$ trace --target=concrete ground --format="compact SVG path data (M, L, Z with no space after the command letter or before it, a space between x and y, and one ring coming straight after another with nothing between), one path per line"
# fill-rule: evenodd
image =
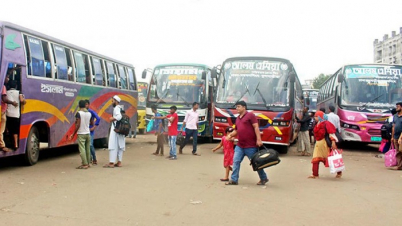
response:
M174 225L360 225L399 225L402 212L402 171L392 171L384 168L384 159L375 157L378 146L351 145L344 153L344 159L346 170L342 179L335 179L323 165L320 169L320 179L306 179L311 173L311 157L297 156L296 147L292 146L288 154L280 156L282 161L279 165L266 169L270 182L265 186L255 186L259 179L257 173L252 171L247 158L243 162L238 186L226 186L219 180L224 174L222 150L212 154L211 150L217 143L198 144L200 157L190 154L190 144L184 150L184 154L179 156L177 161L170 161L162 157L150 155L156 148L154 135L138 135L136 139L127 139L128 146L124 156L123 167L110 169L101 168L108 160L108 150L97 149L99 165L86 170L74 169L81 163L76 146L60 149L47 150L41 154L41 159L35 166L29 167L20 166L18 158L0 159L0 225ZM169 147L165 146L165 157Z

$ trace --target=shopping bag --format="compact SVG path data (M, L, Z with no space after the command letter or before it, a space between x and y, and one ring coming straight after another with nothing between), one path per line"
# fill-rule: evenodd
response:
M380 152L384 153L388 152L388 151L390 148L390 144L391 142L385 139L382 139L379 149Z
M146 131L149 132L153 130L154 119L152 119L148 122L147 126Z
M391 147L389 151L386 153L384 158L385 160L385 166L388 167L392 167L397 165L396 155L397 151L394 147L394 145L395 144L391 143Z
M343 161L342 154L340 154L338 150L334 149L328 158L328 162L330 170L330 173L334 174L335 173L341 172L345 170L344 162Z

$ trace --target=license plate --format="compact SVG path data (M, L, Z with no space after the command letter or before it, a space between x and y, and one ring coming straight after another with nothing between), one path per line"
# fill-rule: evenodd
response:
M374 141L381 142L382 138L381 140L381 137L371 137L371 141Z

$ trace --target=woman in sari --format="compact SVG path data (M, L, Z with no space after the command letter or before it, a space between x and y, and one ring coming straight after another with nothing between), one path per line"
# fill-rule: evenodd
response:
M327 116L321 111L316 111L314 118L317 123L314 129L314 135L316 142L313 153L313 158L311 162L312 164L312 168L313 174L307 178L315 179L319 177L319 166L320 162L327 163L327 159L330 151L330 149L327 145L325 138L326 131L328 133L332 143L332 149L337 149L336 142L338 141L336 135L335 136L336 128L331 122L327 121ZM335 178L341 178L343 172L338 172Z

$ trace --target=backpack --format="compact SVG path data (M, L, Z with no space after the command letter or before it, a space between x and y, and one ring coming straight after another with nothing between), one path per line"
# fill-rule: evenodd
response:
M131 129L130 119L125 113L125 111L120 108L122 116L122 118L118 121L116 121L115 126L115 127L114 131L119 134L126 136L128 135Z
M392 136L392 123L386 122L385 124L381 126L381 137L382 139L391 140Z

